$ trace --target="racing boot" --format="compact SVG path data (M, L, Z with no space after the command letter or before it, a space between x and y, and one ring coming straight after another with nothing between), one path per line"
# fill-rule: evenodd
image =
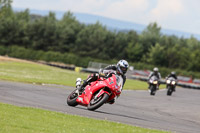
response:
M115 103L115 99L113 99L108 102L110 104L114 104Z
M156 90L159 90L160 83L158 83L157 87L156 85Z
M148 86L148 92L151 92L150 87L150 83Z
M79 88L81 85L82 79L81 78L77 78L76 83L76 88Z
M148 86L148 89L150 89L150 83Z
M81 85L76 89L80 92L78 93L82 93L84 90L86 86L87 84L88 86L88 82L84 81L82 85Z

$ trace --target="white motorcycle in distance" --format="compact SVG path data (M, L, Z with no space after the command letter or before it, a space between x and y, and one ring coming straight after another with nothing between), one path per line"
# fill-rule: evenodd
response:
M156 91L157 90L159 86L158 79L156 76L152 76L149 80L149 82L150 86L149 84L150 95L155 95Z
M175 89L177 82L175 78L171 77L167 79L166 80L167 95L169 96L173 95L172 94L175 90Z

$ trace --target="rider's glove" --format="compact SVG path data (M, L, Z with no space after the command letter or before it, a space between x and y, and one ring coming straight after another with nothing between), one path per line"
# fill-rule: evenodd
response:
M113 73L109 73L105 76L107 77L111 77Z
M105 74L101 72L102 73L99 73L100 78L101 77L105 77L106 75Z

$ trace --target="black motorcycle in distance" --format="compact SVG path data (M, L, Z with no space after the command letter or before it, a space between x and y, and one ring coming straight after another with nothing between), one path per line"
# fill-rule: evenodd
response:
M157 88L158 90L159 84L157 76L152 76L149 80L149 84L150 84L149 88L150 92L150 95L155 95Z
M169 96L173 95L172 94L175 90L175 89L177 82L175 78L171 77L170 77L167 79L166 80L167 95Z

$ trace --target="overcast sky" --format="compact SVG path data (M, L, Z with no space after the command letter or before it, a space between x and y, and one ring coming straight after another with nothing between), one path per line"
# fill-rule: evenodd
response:
M56 11L68 11L80 13L86 13L103 16L120 20L138 23L139 24L143 24L147 25L151 22L157 22L160 27L167 29L171 29L188 32L193 33L200 34L200 0L13 0L12 7L17 8L24 8L35 9Z

